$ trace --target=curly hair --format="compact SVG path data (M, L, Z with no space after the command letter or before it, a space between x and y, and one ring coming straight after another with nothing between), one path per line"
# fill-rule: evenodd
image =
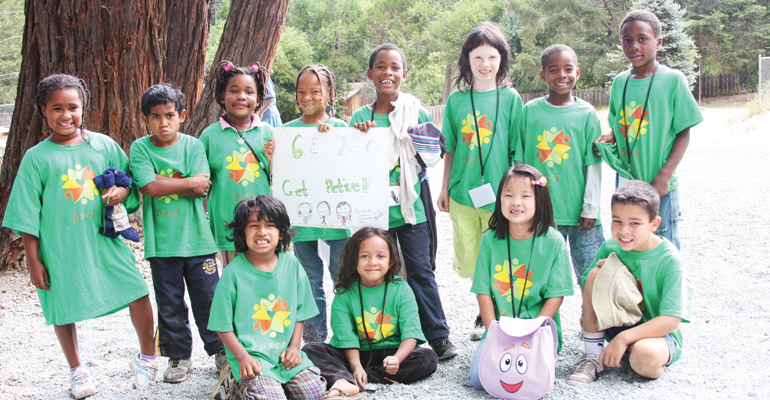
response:
M661 37L662 33L662 29L660 21L658 17L653 13L649 11L645 10L634 10L625 15L620 25L619 34L625 24L634 21L641 21L646 22L650 25L653 30L656 39Z
M241 67L227 60L222 60L217 73L216 85L217 101L221 109L225 111L225 106L223 98L229 82L232 77L243 74L251 76L255 81L257 92L257 98L256 111L261 108L265 101L267 93L267 83L270 75L266 69L257 62L250 67ZM224 68L228 66L233 66L228 71Z
M150 87L141 97L141 111L144 116L149 116L150 114L151 108L157 105L170 103L174 104L178 113L181 113L185 108L185 95L176 87L170 84L162 83Z
M494 211L489 220L489 228L495 232L495 237L500 240L505 239L509 232L509 222L505 216L501 208L501 198L504 187L509 180L516 177L528 179L530 183L536 181L543 177L543 174L533 167L525 164L521 164L506 171L499 184ZM545 235L550 227L557 228L553 214L550 192L547 186L533 185L535 201L535 211L532 224L528 231L533 233L537 236L541 236Z
M357 270L359 254L359 249L362 242L370 237L377 236L384 240L387 244L392 265L386 273L385 278L386 281L392 283L403 267L397 245L386 229L371 227L364 227L355 232L346 242L341 252L340 259L340 267L338 275L338 281L334 288L334 293L339 294L349 289L354 282L359 282L360 276Z
M274 223L282 236L278 244L275 249L275 254L288 251L291 243L291 237L295 236L296 232L291 226L290 219L285 206L281 201L274 197L266 195L261 195L254 197L245 199L240 201L236 206L234 213L234 219L226 224L226 228L232 231L232 235L227 238L234 243L237 253L247 252L248 248L247 239L245 235L245 229L248 224L248 220L251 213L255 213L258 221L266 221Z
M379 53L383 51L389 50L393 50L399 53L402 61L404 71L408 70L407 66L407 62L405 54L399 47L392 43L386 43L381 45L374 49L370 55L368 63L368 69L374 69L374 64Z
M473 83L473 76L469 58L470 52L479 47L484 45L488 45L495 48L500 53L500 64L496 76L496 82L497 86L502 86L507 85L510 79L509 73L511 62L511 53L509 45L501 30L494 24L490 22L486 22L472 29L470 33L465 38L457 64L458 75L453 80L457 89L463 91L466 86L470 89Z
M565 52L572 55L577 65L578 59L576 52L569 46L562 44L554 44L545 49L541 54L541 70L545 71L547 62L549 57L557 53Z
M42 109L46 104L52 94L58 90L73 89L77 91L82 104L82 112L84 115L89 105L90 93L85 82L81 79L74 76L63 74L57 74L46 77L37 84L37 91L35 99L35 110L45 119ZM83 126L81 122L81 127Z

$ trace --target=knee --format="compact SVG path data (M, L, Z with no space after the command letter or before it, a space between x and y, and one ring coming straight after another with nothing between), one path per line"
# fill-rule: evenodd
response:
M668 359L668 347L662 349L654 344L649 342L649 340L642 340L633 345L630 353L629 360L631 368L637 373L645 378L656 379L660 377L664 371L664 366Z

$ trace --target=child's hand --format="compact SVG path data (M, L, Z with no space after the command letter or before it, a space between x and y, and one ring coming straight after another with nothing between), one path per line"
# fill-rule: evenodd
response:
M601 135L594 141L593 146L593 151L595 155L600 156L601 156L601 154L598 149L597 147L597 143L601 143L614 144L615 142L614 132L611 129L607 134Z
M319 122L318 125L318 132L322 133L326 133L329 132L332 126L329 124Z
M50 290L50 279L46 267L39 261L33 261L28 258L28 262L30 269L30 279L33 285L37 288L43 290Z
M628 346L623 340L622 332L614 338L603 350L598 360L601 366L618 368L621 367L620 362Z
M352 371L352 375L356 383L362 392L364 390L368 381L367 373L366 372L363 367L358 367Z
M259 361L247 354L243 359L238 359L239 365L240 363L239 370L241 379L253 379L257 375L261 374L262 369L261 364Z
M386 370L387 373L391 375L395 375L398 371L399 369L400 363L397 357L393 356L387 356L383 361L383 366Z
M667 178L658 173L652 181L651 184L656 190L659 194L660 198L669 193L669 188L670 178Z
M275 139L273 138L266 142L264 146L263 151L266 157L270 162L272 161L272 157L274 153L275 147Z
M441 191L436 203L439 210L440 211L445 212L449 212L449 196L448 191Z
M301 364L302 360L302 355L297 349L289 348L281 353L279 358L280 358L282 366L287 370L295 367L300 364Z
M201 173L189 178L193 185L192 190L196 193L202 196L206 196L208 192L212 182L208 179L208 174Z
M378 125L373 121L367 121L363 122L354 124L354 127L360 131L364 133L367 133L369 129L374 128Z
M594 268L601 268L606 261L606 259L601 259L597 261Z
M579 231L585 231L593 229L595 227L596 219L586 218L579 217Z
M123 202L130 194L130 190L129 188L113 186L102 191L102 198L104 206L114 206L118 204Z

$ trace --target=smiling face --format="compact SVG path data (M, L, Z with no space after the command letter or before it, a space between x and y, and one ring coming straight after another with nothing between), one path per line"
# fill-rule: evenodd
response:
M250 119L251 115L255 110L257 103L257 97L256 82L252 76L245 74L238 74L231 77L227 84L224 92L220 94L220 99L224 104L227 115L229 119L240 120Z
M515 175L506 181L500 193L501 199L501 211L506 219L512 224L525 226L528 230L531 227L535 213L536 206L534 189L529 178Z
M55 143L65 145L77 144L81 139L80 135L76 135L82 122L82 101L77 90L72 88L58 90L50 94L45 105L41 107L41 111L53 133L50 140Z
M575 55L567 51L558 51L550 55L547 59L543 69L540 73L541 79L545 81L552 95L568 95L577 82L580 75L580 70L577 66L577 61Z
M274 223L270 221L258 220L258 215L260 208L258 205L254 212L250 212L244 232L245 239L248 247L247 256L270 256L275 254L275 249L283 238L283 235Z
M316 73L308 71L304 73L299 77L296 95L296 100L305 116L312 116L325 112L327 104L329 100L329 95L327 86L321 83Z
M653 233L658 229L662 217L658 216L651 220L647 211L641 206L634 204L629 204L617 203L612 206L612 220L611 227L612 237L624 251L634 251L641 252L649 250L657 246L661 240Z
M150 111L149 116L142 115L142 119L148 126L153 136L149 139L158 147L170 147L178 141L179 137L177 134L181 123L185 121L187 113L185 109L180 112L176 111L176 104L172 102L160 104L150 107Z
M662 45L664 39L656 37L655 32L651 25L647 21L634 20L625 23L621 28L620 33L621 43L624 54L631 63L635 71L642 71L647 69L654 68L657 52Z
M357 271L360 277L360 283L367 287L375 287L384 283L386 274L393 264L390 255L388 244L385 240L378 236L374 235L362 241L359 246L358 257Z
M485 43L469 52L469 60L473 77L473 91L486 91L491 90L497 87L496 78L500 66L501 58L499 51L495 48Z
M395 50L382 50L377 55L374 61L372 68L367 70L367 76L373 83L378 94L378 99L380 95L389 96L397 96L402 82L407 79L407 71L404 69L403 60L399 52Z

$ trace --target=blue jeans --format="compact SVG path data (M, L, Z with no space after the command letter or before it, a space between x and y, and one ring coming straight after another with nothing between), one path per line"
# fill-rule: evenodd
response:
M320 314L304 322L303 340L307 343L314 342L325 342L328 333L327 326L327 310L325 293L323 285L323 261L318 257L317 240L303 241L293 243L294 253L304 268L309 280L314 299ZM338 274L340 267L340 255L347 238L342 239L332 240L326 241L330 246L330 263L328 267L329 273L332 280L335 285L338 281Z
M565 240L568 240L569 244L573 268L577 278L578 285L582 285L582 277L584 273L594 262L599 249L605 241L602 225L597 225L592 229L584 231L579 231L579 226L558 225L557 229L561 233Z
M417 304L421 325L425 338L429 341L435 339L449 336L449 329L439 294L434 272L430 262L430 242L427 223L422 223L415 225L408 224L395 228L387 230L392 238L397 239L405 265L407 282L413 290Z
M487 338L483 338L480 342L474 355L471 362L470 369L470 373L468 381L476 390L484 390L484 388L480 381L479 372L479 365L481 361L482 356L486 339Z
M681 245L678 225L681 217L681 213L679 201L679 192L677 188L660 198L660 205L659 214L661 218L661 223L655 234L661 237L665 237L667 239L679 249Z

